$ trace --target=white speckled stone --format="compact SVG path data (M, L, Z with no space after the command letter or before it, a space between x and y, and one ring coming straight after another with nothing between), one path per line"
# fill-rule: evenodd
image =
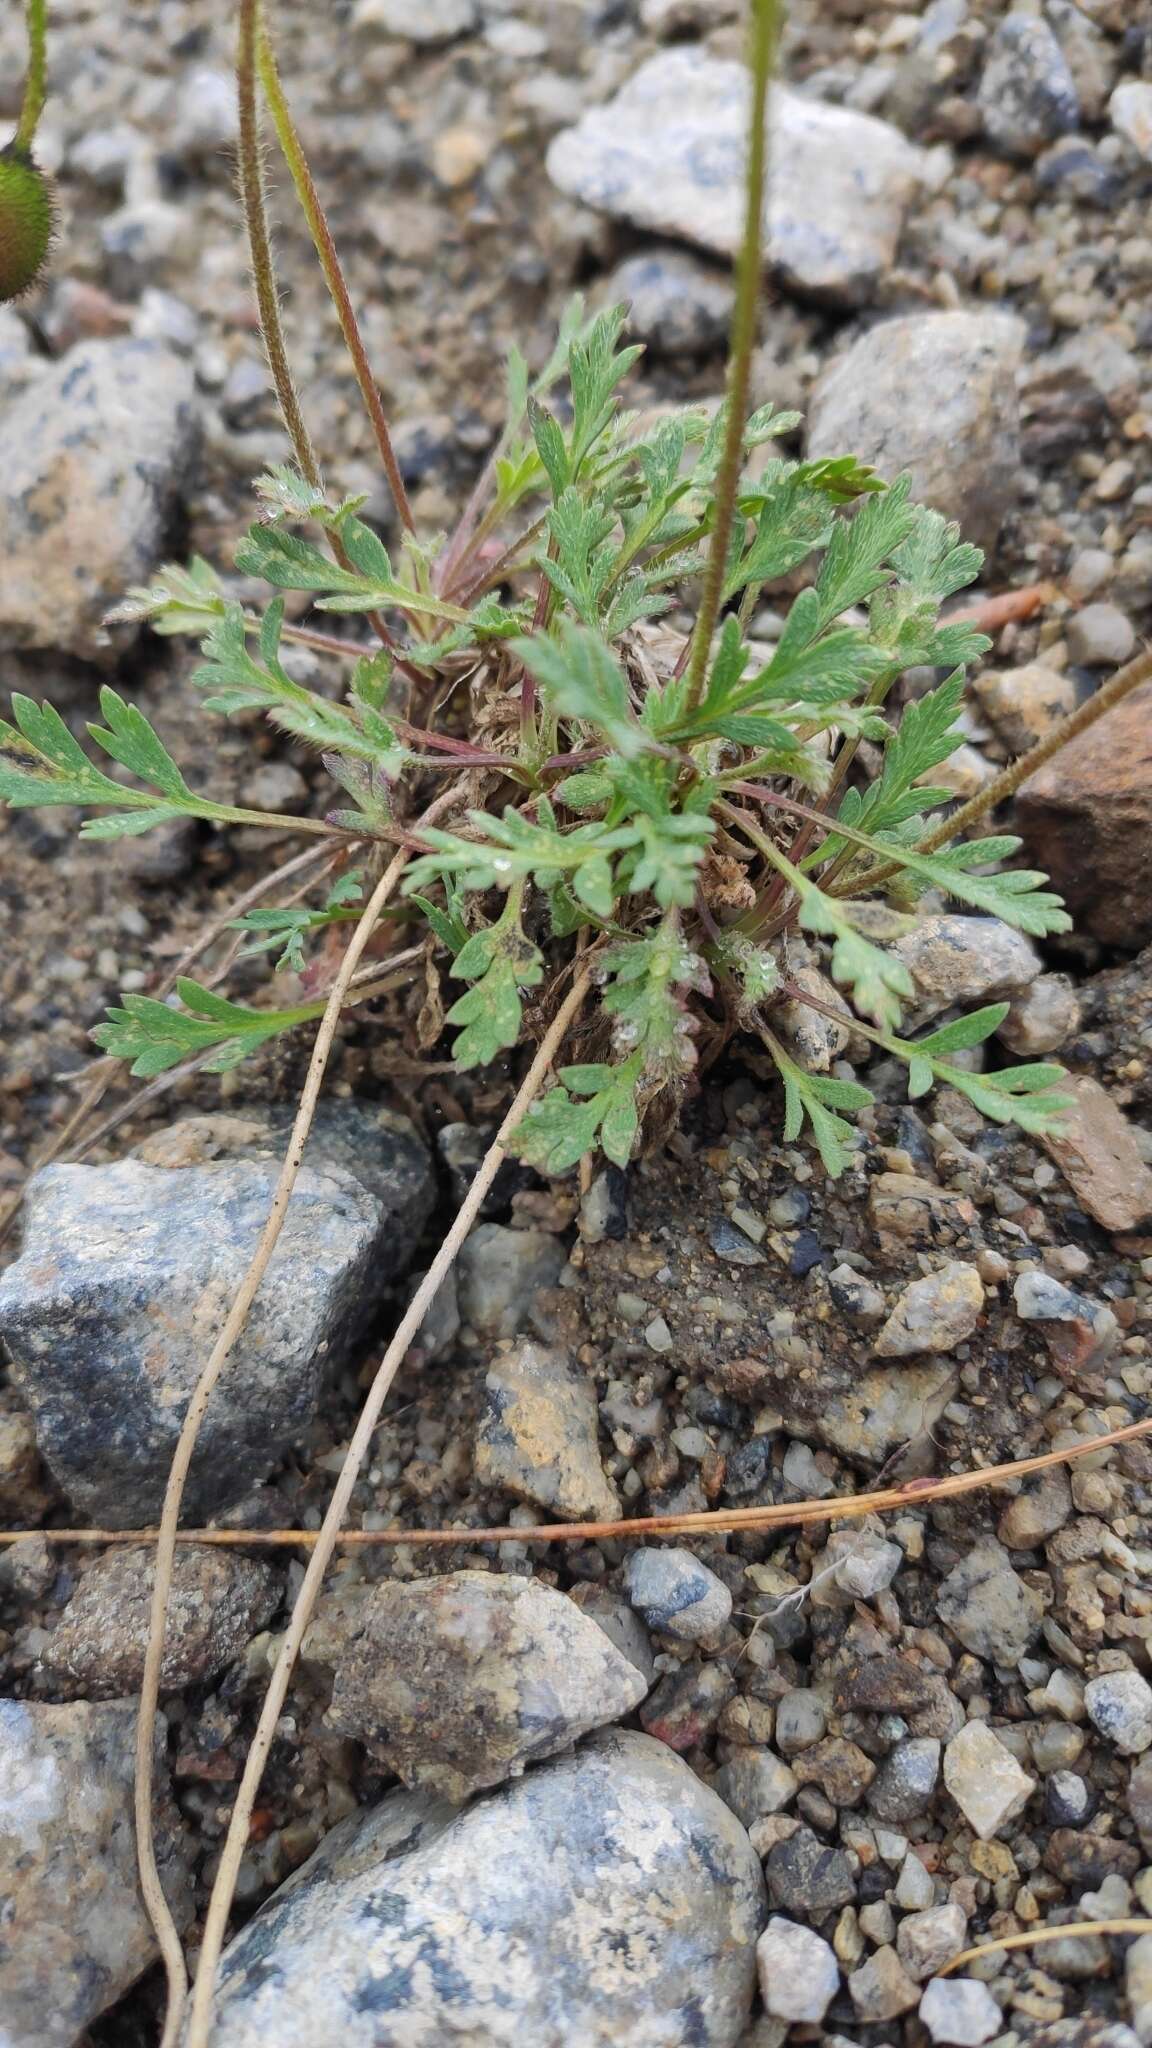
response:
M745 2030L756 1982L755 1944L765 1913L762 1874L747 1834L725 1806L666 1745L632 1732L596 1736L572 1756L537 1767L514 1785L459 1810L424 1793L393 1792L373 1812L344 1822L233 1943L223 1962L212 2048L315 2048L322 2041L345 2048L529 2048L673 2048L734 2048Z

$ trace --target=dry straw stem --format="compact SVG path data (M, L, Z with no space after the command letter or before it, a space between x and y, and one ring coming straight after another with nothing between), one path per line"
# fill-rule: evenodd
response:
M1020 1949L1077 1936L1091 1935L1144 1935L1152 1932L1152 1919L1140 1917L1118 1917L1093 1921L1077 1921L1059 1925L1050 1925L978 1944L963 1951L943 1965L936 1975L946 1977L970 1965L973 1961L993 1953Z
M345 1530L337 1537L340 1547L405 1546L413 1548L496 1543L511 1539L540 1543L672 1536L706 1538L749 1530L849 1521L1025 1480L1033 1474L1152 1434L1152 1417L1060 1449L940 1478L919 1478L898 1486L829 1500L825 1498L759 1507L595 1522L483 1527L461 1526L427 1530L401 1528ZM179 1530L178 1543L233 1547L314 1547L323 1533L304 1529L253 1530L204 1527ZM137 1528L123 1530L59 1528L0 1532L0 1546L33 1539L92 1548L116 1544L146 1544L157 1540L158 1530Z
M168 1978L168 2001L161 2048L174 2048L185 2003L187 1980L180 1940L158 1877L152 1830L153 1740L177 1529L184 1490L199 1431L212 1392L242 1330L279 1238L301 1164L340 1014L359 959L410 855L403 848L386 868L354 930L321 1021L287 1151L261 1238L223 1327L198 1380L185 1413L167 1481L157 1542L157 1556L136 1741L135 1815L141 1888L158 1939ZM425 824L457 800L454 791L444 793L423 815Z
M567 1031L583 1001L590 979L590 969L584 968L553 1018L526 1076L475 1177L453 1223L386 1350L362 1410L280 1648L235 1801L203 1929L202 1945L190 2012L186 2048L208 2048L217 1968L241 1860L246 1849L252 1812L298 1653L326 1572L339 1541L341 1525L395 1374L469 1231L506 1153L507 1142L538 1094Z

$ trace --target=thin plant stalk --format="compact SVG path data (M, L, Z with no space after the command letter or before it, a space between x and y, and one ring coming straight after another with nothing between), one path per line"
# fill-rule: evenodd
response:
M299 401L285 343L267 213L266 188L257 99L257 53L260 30L260 0L239 0L236 70L238 94L239 143L238 164L242 206L249 243L252 277L257 299L260 329L279 408L301 474L316 491L323 487L320 469Z
M1084 1920L1040 1927L980 1943L964 1950L939 1968L935 1974L944 1978L990 1954L1021 1949L1090 1934L1100 1936L1149 1935L1152 1931L1152 1918L1132 1916L1093 1920Z
M134 1804L141 1891L159 1942L167 1976L167 2005L161 2048L175 2048L187 1998L187 1978L179 1936L160 1883L153 1838L153 1744L178 1522L185 1488L200 1429L210 1398L241 1332L280 1236L302 1161L343 1003L357 966L377 920L410 855L402 848L383 873L351 938L325 1007L283 1165L260 1239L225 1322L193 1390L182 1424L165 1488L137 1726ZM455 801L455 792L445 792L423 816L426 823Z
M284 1636L236 1796L204 1924L200 1956L189 2016L187 2048L208 2048L217 1970L241 1861L247 1844L251 1815L300 1647L325 1575L339 1541L341 1526L363 1463L369 1451L389 1389L411 1343L474 1222L485 1197L505 1157L509 1139L539 1093L568 1028L584 1000L592 974L585 968L560 1006L440 1248L384 1354L358 1422Z
M769 88L775 65L780 23L780 0L752 0L750 64L751 86L747 155L745 220L737 267L737 284L730 342L724 445L717 480L714 522L700 605L691 644L685 715L695 712L702 696L712 639L720 612L736 509L763 262L764 206L767 165L767 121Z
M370 418L383 468L401 521L410 534L415 532L415 520L394 452L390 430L330 228L284 93L265 23L257 17L256 67L282 154L287 164L336 312L366 410Z
M45 104L47 73L47 0L25 0L25 11L27 46L27 62L21 106L16 130L11 145L14 152L24 155L30 152Z
M1152 1436L1152 1417L1107 1433L1029 1457L936 1478L924 1477L870 1492L740 1509L721 1509L593 1522L481 1527L342 1529L335 1540L338 1548L396 1547L433 1548L503 1542L512 1539L539 1544L617 1540L633 1541L673 1535L706 1540L724 1534L851 1521L1020 1482L1039 1472ZM321 1539L321 1531L294 1528L252 1530L208 1527L180 1529L176 1542L220 1547L313 1548ZM55 1545L89 1547L156 1543L157 1529L46 1528L0 1531L0 1545L8 1546L33 1539Z

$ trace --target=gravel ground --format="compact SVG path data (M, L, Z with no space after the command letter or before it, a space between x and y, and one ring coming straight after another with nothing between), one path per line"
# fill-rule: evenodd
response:
M332 1577L273 1753L239 1890L245 1920L340 1826L421 1830L450 1874L486 1870L485 1816L531 1872L557 1812L619 1813L620 1864L581 1853L652 1975L639 2008L596 1966L548 1953L569 2017L536 2006L520 2040L739 2043L985 2041L1121 2048L1152 2039L1152 1961L1146 1944L1079 1935L924 1984L966 1944L1064 1921L1152 1914L1151 1453L1140 1441L1033 1481L847 1527L753 1532L673 1550L504 1543L355 1550ZM1059 1053L1078 1077L1077 1132L1061 1147L990 1129L947 1091L911 1110L882 1066L850 1173L833 1187L810 1152L781 1145L778 1100L753 1057L713 1067L665 1148L586 1195L510 1172L403 1374L352 1506L350 1526L484 1526L793 1502L1030 1455L1145 1417L1152 1394L1152 1138L1149 1116L1152 834L1147 703L1111 744L1022 811L1040 854L1071 861L1078 931L1040 958L970 919L939 918L912 964L925 1014L1010 994L1009 1050ZM1152 626L1152 25L1124 0L890 7L796 0L784 43L788 84L906 138L855 128L879 196L848 205L819 283L801 204L763 314L753 396L811 412L811 434L869 435L989 541L984 592L1040 587L1031 613L1003 626L970 698L965 792L1094 689ZM728 283L701 178L607 176L596 114L655 57L710 80L740 49L725 1L369 1L328 11L279 6L284 69L346 262L420 522L446 523L499 428L503 353L513 338L538 358L569 292L630 296L650 351L632 394L641 405L720 393ZM107 673L141 701L190 774L226 799L296 810L322 803L323 775L305 753L202 718L183 682L193 657L171 642L101 639L95 582L138 579L168 546L221 559L250 517L249 476L286 452L260 364L233 194L228 41L216 6L109 8L59 0L43 157L59 178L61 226L51 282L0 327L0 383L17 477L56 418L66 444L86 349L147 345L124 374L156 381L144 454L97 426L69 473L72 499L8 542L17 598L0 596L6 677L82 719ZM148 1560L54 1550L35 1537L0 1564L0 1737L18 1797L0 1801L0 1862L54 1782L102 1787L90 1854L110 1858L106 1897L45 1827L20 1921L34 1965L12 1989L19 2048L132 2048L155 2039L158 1990L123 1848L124 1700L137 1682ZM121 990L144 987L260 870L244 832L180 833L79 853L67 813L3 817L0 1196L13 1191L74 1098L92 1025ZM184 1561L165 1697L174 1881L202 1905L299 1557L198 1551ZM459 1081L390 1009L349 1026L332 1068L338 1098L410 1116L436 1170L438 1198L417 1268L508 1088L505 1072ZM334 322L278 177L280 263L299 379L325 468L390 523ZM264 1155L250 1124L290 1100L306 1055L296 1043L237 1075L178 1087L97 1156L139 1145L153 1174ZM317 1526L404 1278L396 1279L367 1337L345 1335L318 1406L264 1486L227 1510L237 1525ZM721 1797L691 1813L738 1906L740 1967L706 1947L718 1896L679 1837L665 1845L678 1890L661 1921L627 1875L644 1850L625 1796L677 1803L674 1763ZM312 1976L306 1885L239 1944L222 2040L291 2046L285 2011L260 2004L260 1970ZM0 1390L0 1504L12 1526L66 1525L70 1507L38 1453L49 1441L14 1340L12 1385ZM326 1845L320 1944L349 2041L388 2042L385 1995L341 1963L344 1851ZM504 2040L470 1951L452 2022L463 2039ZM427 1940L459 1948L412 1876L405 1897ZM449 1613L500 1652L454 1665ZM586 1784L556 1750L621 1718L632 1732L585 1743ZM110 473L134 482L121 529L100 508ZM481 1846L434 1802L498 1784L464 1812ZM411 1962L372 1934L372 1985ZM94 1929L112 1911L133 1925L109 1960ZM19 76L17 22L4 21L0 80ZM691 1958L671 1938L677 1910L704 1930ZM64 583L70 527L94 584ZM93 1403L91 1465L100 1478L108 1411ZM562 1623L514 1596L565 1593ZM533 1673L566 1680L542 1716ZM549 1893L549 1940L570 1909ZM452 1741L450 1783L428 1761Z

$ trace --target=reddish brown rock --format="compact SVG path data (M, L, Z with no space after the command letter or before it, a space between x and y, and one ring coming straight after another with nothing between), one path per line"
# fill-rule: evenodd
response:
M1141 687L1024 783L1017 798L1017 818L1031 858L1050 875L1081 929L1105 942L1133 948L1152 939L1152 682Z
M1107 1091L1089 1076L1079 1076L1069 1085L1074 1102L1055 1130L1043 1135L1042 1141L1087 1212L1108 1231L1136 1231L1152 1214L1152 1172L1143 1160L1131 1127Z

